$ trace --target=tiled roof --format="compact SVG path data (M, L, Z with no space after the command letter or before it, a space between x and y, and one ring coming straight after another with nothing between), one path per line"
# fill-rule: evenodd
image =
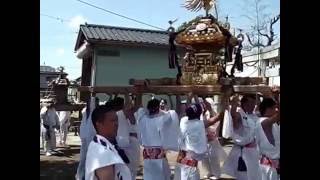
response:
M109 26L101 25L87 24L85 25L80 25L80 33L84 33L83 34L86 40L91 41L102 41L130 43L138 44L161 45L168 45L168 41L169 37L167 31L163 31L143 29L132 28L122 27Z

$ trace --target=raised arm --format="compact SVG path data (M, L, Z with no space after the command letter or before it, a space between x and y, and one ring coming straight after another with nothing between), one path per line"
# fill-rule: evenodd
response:
M187 103L186 104L187 106L191 104L193 95L191 91L189 94L188 92L187 99Z
M261 123L271 125L280 121L280 110L277 112L272 116L267 119L266 119Z
M111 166L106 166L95 170L95 176L96 176L98 180L115 180L114 167L113 165L109 165Z
M124 113L127 119L129 119L130 123L134 125L135 123L136 125L136 120L134 116L134 109L135 109L133 105L132 101L128 93L126 93L125 96L125 102Z
M222 112L218 113L218 114L214 116L209 118L208 120L204 120L204 122L205 128L206 128L215 124L216 122L221 121L223 120L224 116L224 112Z
M193 97L195 101L195 103L199 104L200 103L198 95L193 95Z
M239 96L237 95L233 97L232 98L230 104L231 105L231 109L230 111L233 123L233 127L234 129L238 129L240 127L241 123L241 116L239 112L237 112L237 108L239 107Z

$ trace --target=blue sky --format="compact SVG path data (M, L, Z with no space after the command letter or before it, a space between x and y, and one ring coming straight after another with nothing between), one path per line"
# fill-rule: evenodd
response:
M40 16L40 65L48 65L57 67L61 65L65 67L70 79L74 79L81 76L81 60L75 57L74 48L79 28L79 24L86 22L90 24L97 24L154 29L154 28L144 25L113 15L83 4L76 0L40 0L40 13L45 14ZM169 27L168 20L178 19L174 26L177 26L184 22L189 20L200 14L205 14L202 10L196 13L188 11L180 5L184 3L184 0L123 0L119 1L113 0L82 0L87 2L106 9L165 29ZM229 21L232 27L239 27L245 29L249 29L250 21L242 15L249 13L250 9L249 3L255 0L218 0L219 17L222 21L226 15L230 16ZM280 12L280 0L262 0L262 2L268 6L265 12L274 16ZM43 15L49 15L55 17L61 18L68 21L60 21ZM275 27L276 33L279 32L279 22Z

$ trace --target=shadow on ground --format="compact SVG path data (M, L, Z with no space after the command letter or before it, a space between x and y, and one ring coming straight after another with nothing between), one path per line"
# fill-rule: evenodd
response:
M77 169L78 163L79 154L80 150L80 146L69 146L68 148L64 148L58 147L56 152L53 156L48 156L40 155L40 179L43 180L72 180L76 179L74 177Z

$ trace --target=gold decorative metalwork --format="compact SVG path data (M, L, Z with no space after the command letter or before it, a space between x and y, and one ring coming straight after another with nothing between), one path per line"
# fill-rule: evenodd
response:
M198 11L203 8L206 12L206 17L202 18L188 27L183 31L177 35L175 40L177 44L183 45L189 49L184 58L183 57L182 72L181 83L187 85L211 85L218 84L218 82L223 70L224 57L224 53L226 46L229 48L235 46L238 42L236 37L233 37L229 31L230 25L226 26L219 24L213 16L208 14L208 11L216 4L216 0L186 0L184 6L189 10L194 11Z
M194 11L198 11L203 8L206 12L208 15L209 10L215 5L216 1L217 0L186 0L184 5L183 6L189 10Z

